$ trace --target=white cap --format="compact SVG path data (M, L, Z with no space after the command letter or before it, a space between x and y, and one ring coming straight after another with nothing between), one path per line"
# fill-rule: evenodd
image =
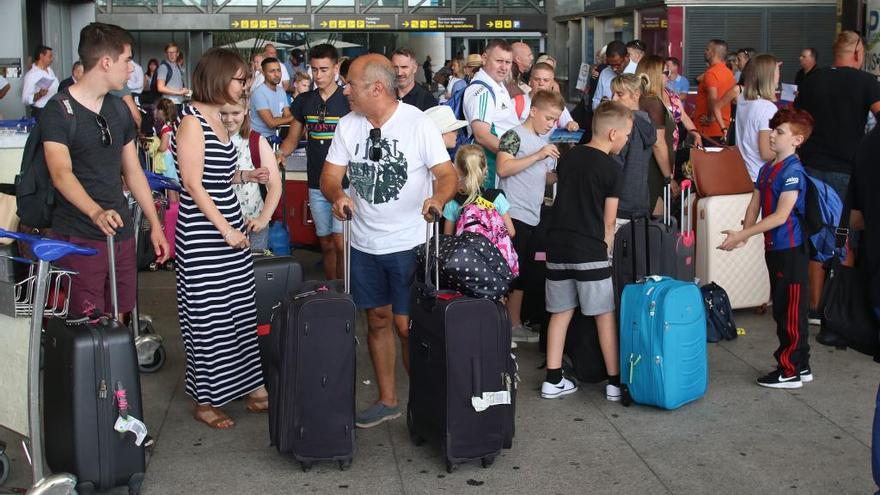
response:
M467 126L467 122L462 120L457 120L450 106L441 104L437 106L429 108L424 112L434 123L440 131L443 134L457 130Z

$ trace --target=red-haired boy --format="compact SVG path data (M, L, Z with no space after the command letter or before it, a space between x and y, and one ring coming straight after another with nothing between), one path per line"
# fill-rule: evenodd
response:
M771 120L770 147L776 158L761 167L753 196L745 215L742 230L725 230L726 238L718 249L732 250L741 246L753 235L763 233L765 240L765 257L770 277L773 315L776 322L779 346L774 353L778 365L776 370L757 379L758 385L773 388L790 389L802 387L802 383L813 380L809 362L808 325L807 317L809 304L808 275L809 250L805 243L809 240L801 228L798 212L804 212L807 183L806 171L796 154L797 148L807 140L812 131L814 120L805 110L779 110ZM760 211L762 219L756 223Z

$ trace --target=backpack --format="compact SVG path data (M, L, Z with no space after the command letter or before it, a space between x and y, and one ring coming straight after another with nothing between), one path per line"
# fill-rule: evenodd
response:
M493 101L493 106L496 99L494 92L490 85L484 81L480 80L472 80L463 87L454 91L449 99L442 104L450 106L457 120L466 120L463 111L463 101L465 93L470 86L475 84L480 85L486 88L491 96ZM474 138L466 126L458 130L455 146L450 154L454 156L455 151L461 146L465 144L470 144L474 142Z
M261 159L259 151L259 139L263 136L255 131L251 130L248 141L249 141L249 149L252 162L255 169L261 168ZM267 194L267 189L265 185L261 184L259 186L261 197L265 201Z
M478 233L487 238L500 252L507 263L514 277L519 276L519 267L517 254L513 247L512 241L503 219L492 202L497 198L501 191L496 189L485 190L474 202L463 206L456 224L455 234L460 235L464 232Z
M163 96L158 90L158 67L150 81L150 84L148 90L143 92L140 98L141 102L145 104L149 104L159 100ZM160 67L163 66L167 67L167 72L164 81L166 85L169 83L173 75L173 70L171 65L168 61L164 60L160 63Z
M41 131L41 127L45 120L40 120L28 137L24 149L19 174L15 177L17 212L22 224L38 229L51 227L52 216L56 202L55 190L46 162ZM64 91L51 98L60 102L66 110L68 130L68 141L72 142L75 138L76 132L76 119L70 101L71 97L68 91ZM115 111L128 116L128 109L120 98L107 94L104 98L109 98Z
M814 259L821 262L825 262L837 255L841 261L846 258L846 248L842 247L838 249L835 244L835 235L841 220L844 210L844 204L835 190L824 182L807 174L807 185L804 206L805 211L799 213L802 230L809 239L816 252Z
M707 328L707 342L718 342L722 340L732 340L737 338L736 326L734 322L732 310L728 296L726 292L723 288L712 282L700 288L703 299L706 314Z

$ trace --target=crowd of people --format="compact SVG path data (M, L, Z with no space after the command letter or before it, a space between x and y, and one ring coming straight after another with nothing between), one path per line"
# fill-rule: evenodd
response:
M546 223L546 310L551 314L547 331L547 370L540 396L550 399L573 393L578 385L561 372L565 336L575 311L595 318L608 376L607 400L621 400L612 258L615 232L635 216L662 213L661 191L668 183L678 195L683 148L708 142L738 146L756 187L741 230L729 231L719 249L737 249L752 235L764 234L779 341L776 370L757 379L760 386L792 389L814 378L809 362L808 313L817 308L824 268L810 259L802 219L808 175L826 181L852 207L852 227L864 235L851 235L848 264L861 252L863 267L872 274L872 302L880 317L880 207L873 192L880 184L872 158L880 149L876 128L865 138L869 115L880 113L880 82L862 70L866 45L857 33L844 31L836 39L831 67L818 68L815 49L804 50L796 100L792 109L778 101L779 61L773 55L742 48L728 67L729 48L723 40L709 40L704 52L707 69L696 81L695 111L686 111L689 86L677 60L647 53L642 42L610 42L601 52L576 120L559 92L552 56L534 57L528 44L491 40L482 54L448 62L438 98L414 79L420 65L411 49L399 48L389 57L371 53L343 61L333 45L318 45L283 62L272 45L246 63L234 52L214 47L201 55L189 79L182 73L180 48L169 42L163 62L152 60L138 73L131 58L132 36L117 26L93 23L81 31L79 61L57 98L50 95L59 83L33 85L23 97L39 117L49 171L60 194L51 229L57 236L98 249L99 256L67 260L80 273L71 292L71 313L108 310L105 235L116 235L121 311L132 309L136 289L132 223L123 191L127 190L142 207L153 227L159 224L136 148L141 108L150 108L160 152L168 153L165 169L183 182L174 239L168 239L155 227L149 238L161 263L175 246L178 309L186 354L186 390L196 403L196 419L221 430L235 425L221 407L245 395L247 409L260 413L269 407L257 351L252 247L265 247L265 229L281 197L278 164L305 140L309 196L327 278L338 278L343 270L341 223L352 210L351 292L356 305L367 312L368 344L378 384L378 400L356 417L359 427L371 427L401 415L396 383L396 347L399 343L407 371L410 288L416 266L414 248L424 242L425 222L442 212L448 235L468 204L496 210L520 259L525 260L539 224ZM539 336L522 315L523 300L532 289L521 276L506 299L515 342L535 342ZM548 139L555 129L577 130L584 127L583 144L563 153ZM51 78L52 49L42 46L26 81ZM274 153L268 140L287 124L291 130ZM543 208L546 185L558 187L552 209ZM76 135L68 135L69 118L77 121Z

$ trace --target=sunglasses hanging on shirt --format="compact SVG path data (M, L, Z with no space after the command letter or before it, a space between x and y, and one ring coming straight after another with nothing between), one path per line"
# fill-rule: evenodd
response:
M382 157L381 138L381 128L374 128L370 130L369 138L371 143L369 153L369 157L371 161L380 161Z
M99 114L96 114L96 120L97 124L101 133L101 139L103 147L108 147L112 145L112 136L110 132L109 127L105 119Z

